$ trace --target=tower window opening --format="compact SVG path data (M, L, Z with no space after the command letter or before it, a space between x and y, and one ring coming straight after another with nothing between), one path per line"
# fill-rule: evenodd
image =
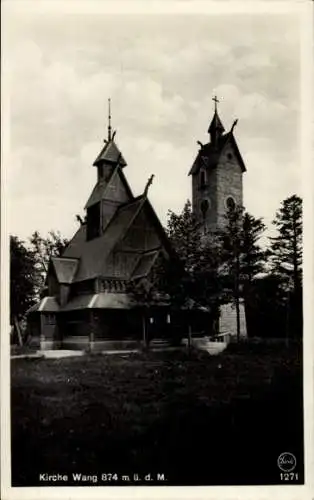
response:
M203 170L201 170L200 175L200 186L201 188L205 186L206 186L206 172Z
M87 240L90 240L99 236L100 234L100 203L96 203L87 209Z
M234 210L236 206L236 204L234 198L232 196L228 196L230 197L227 197L225 204L227 209L230 210Z
M98 165L98 181L100 181L103 177L104 174L103 167L102 165Z
M209 207L209 203L207 199L203 200L202 201L200 207L204 220L205 219L207 211L208 211Z

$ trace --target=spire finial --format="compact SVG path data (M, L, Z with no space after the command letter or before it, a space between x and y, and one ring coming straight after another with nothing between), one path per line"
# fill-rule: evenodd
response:
M154 174L152 174L148 180L146 186L145 185L144 195L146 196L148 192L148 190L153 181L154 177Z
M109 97L108 102L108 142L111 141L111 100Z
M217 97L218 96L215 96L211 99L214 101L215 105L215 112L217 112L217 103L218 103L220 102Z

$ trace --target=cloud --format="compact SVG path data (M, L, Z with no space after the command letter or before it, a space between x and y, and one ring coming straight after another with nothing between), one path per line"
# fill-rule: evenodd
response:
M205 141L213 107L212 97L215 92L220 97L219 112L227 131L235 118L240 118L235 133L248 169L245 184L245 197L249 210L269 217L275 206L298 183L298 175L299 49L297 20L290 16L249 16L245 15L197 16L80 16L75 14L46 16L33 13L13 18L7 29L4 71L9 90L11 109L11 136L12 154L8 163L10 170L10 229L23 236L37 229L45 232L53 227L69 235L73 228L72 215L82 210L97 175L92 165L106 135L107 99L112 98L113 128L118 128L117 141L128 163L125 171L135 192L140 194L151 172L157 175L149 194L157 211L164 221L168 208L179 211L190 194L190 178L186 177L197 152L196 139ZM18 213L24 213L25 221L21 222Z

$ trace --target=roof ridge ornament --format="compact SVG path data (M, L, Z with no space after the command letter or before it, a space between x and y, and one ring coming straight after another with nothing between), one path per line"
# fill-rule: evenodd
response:
M147 196L148 190L153 181L153 180L155 176L153 173L148 180L145 187L144 191L144 195Z
M231 128L230 133L233 133L233 131L238 122L238 119L235 119L233 123Z

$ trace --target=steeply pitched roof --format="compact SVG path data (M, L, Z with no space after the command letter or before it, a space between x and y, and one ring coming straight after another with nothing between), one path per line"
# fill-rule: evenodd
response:
M105 262L110 253L121 237L125 232L139 208L141 203L141 198L137 198L132 201L120 206L103 234L99 237L86 241L86 225L82 225L68 245L62 257L70 257L80 259L78 269L74 281L80 281L97 277L103 275Z
M105 193L107 188L108 182L104 179L100 180L102 181L97 182L93 189L93 190L84 208L86 209L91 206L98 202L105 197Z
M125 167L127 164L120 151L114 141L115 140L109 140L111 141L106 141L104 146L103 148L94 162L93 165L96 166L101 162L107 162L112 164L116 164L119 163L121 167Z
M245 172L246 168L239 150L232 132L229 132L218 138L216 147L211 143L204 145L200 150L190 170L189 175L196 174L202 166L209 168L215 168L217 165L224 148L229 141L234 148L240 165L243 172Z
M82 225L68 245L62 257L75 258L79 259L79 263L76 274L73 281L76 282L99 277L118 277L125 280L131 276L136 266L140 265L141 271L143 273L149 264L145 259L140 264L140 260L145 250L157 250L156 246L163 245L169 253L172 251L169 241L159 220L149 202L145 196L140 196L124 204L119 207L102 235L99 237L86 241L86 225ZM132 233L132 223L142 211L148 216L153 229L158 235L158 241L153 248L144 248L144 243L142 247L131 251L124 243L126 235Z
M62 284L70 284L74 277L77 269L78 263L78 259L74 258L60 258L55 257L51 259L56 275L58 282Z
M86 209L101 200L106 198L106 192L108 191L108 187L112 181L113 181L114 177L118 175L126 191L129 198L133 200L133 194L124 174L122 170L117 166L112 172L110 177L107 181L103 179L97 182L85 206L85 210Z

